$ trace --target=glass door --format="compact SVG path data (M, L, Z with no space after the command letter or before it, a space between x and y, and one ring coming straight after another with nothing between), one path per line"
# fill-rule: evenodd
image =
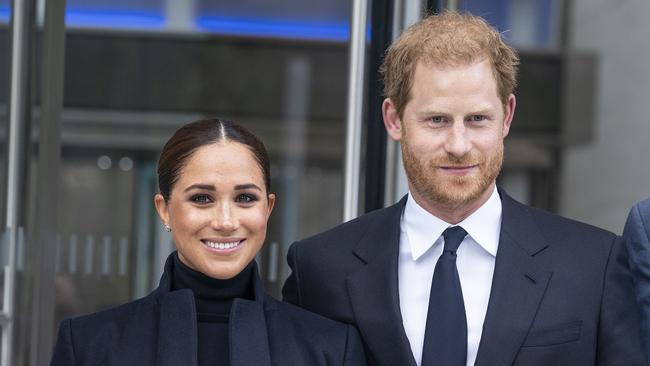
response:
M30 24L38 24L31 63L36 65L29 99L31 115L23 117L30 141L25 146L25 200L18 203L24 228L23 263L13 300L22 310L15 326L12 365L47 364L61 319L93 312L147 295L158 283L164 260L175 247L153 210L153 196L157 191L155 169L159 151L176 128L191 121L210 115L239 122L262 138L271 154L272 189L279 198L270 222L266 244L258 259L268 292L277 296L289 271L285 261L287 247L294 241L341 223L345 148L350 0L322 1L279 0L269 4L256 1L94 0L36 1ZM47 97L57 84L58 75L62 93L58 111ZM63 66L58 74L46 73L48 60L61 61ZM0 67L7 52L0 52Z

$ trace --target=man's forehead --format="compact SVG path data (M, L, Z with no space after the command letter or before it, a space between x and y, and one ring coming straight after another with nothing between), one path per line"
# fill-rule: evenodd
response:
M442 57L434 57L434 56L425 54L420 57L416 64L416 69L419 67L423 67L437 69L442 71L461 67L465 67L486 61L490 61L489 55L482 53L481 54L471 55L459 55L447 54ZM491 61L490 64L492 66Z

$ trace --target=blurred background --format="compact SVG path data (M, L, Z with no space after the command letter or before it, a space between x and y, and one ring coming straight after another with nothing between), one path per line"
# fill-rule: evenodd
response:
M375 0L352 12L359 0L12 0L0 0L0 218L4 224L0 251L2 296L0 365L48 365L58 323L66 317L92 312L142 297L156 287L165 257L174 249L169 234L163 230L152 205L156 187L155 165L162 145L180 125L205 116L216 116L242 123L264 140L272 158L272 186L279 199L270 222L266 245L258 259L268 291L277 296L289 271L284 258L291 242L322 231L356 215L391 204L407 191L397 146L387 140L380 116L381 88L377 70L386 47L396 35L427 12L458 9L486 17L519 52L522 59L516 116L506 144L506 158L499 182L511 194L523 202L620 233L629 209L635 202L650 195L650 126L645 108L650 96L649 2L644 0L467 0L447 1ZM359 28L365 41L359 56L350 37ZM350 92L355 79L362 86L360 94ZM361 118L352 118L351 107L361 110Z

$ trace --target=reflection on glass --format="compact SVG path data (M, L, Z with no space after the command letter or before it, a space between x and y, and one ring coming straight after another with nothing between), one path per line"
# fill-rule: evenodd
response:
M10 0L0 0L0 23L9 23L11 16ZM7 54L6 52L2 54Z
M458 9L482 16L503 33L506 40L517 47L553 49L559 47L561 8L562 2L557 0L460 0Z
M66 13L66 22L69 27L78 28L113 29L126 29L171 32L205 32L223 35L252 37L339 41L346 41L348 37L348 19L350 15L351 0L320 1L316 0L278 0L271 2L255 0L247 0L234 2L226 0L210 1L197 0L187 1L140 0L135 2L122 0L69 0Z
M269 224L266 245L258 259L269 292L277 295L288 272L285 261L287 247L294 241L335 225L341 221L342 172L347 61L348 0L330 2L285 0L269 5L264 2L150 1L69 0L67 8L66 70L62 140L63 147L56 266L56 325L65 317L95 311L140 297L157 285L164 259L174 247L154 213L152 202L156 190L155 167L160 147L180 125L204 116L217 116L240 123L262 138L271 154L272 189L279 198ZM161 18L160 32L114 32L103 22L112 16L138 14ZM210 21L237 18L235 35L206 26ZM134 17L122 28L145 29L152 23ZM301 34L283 33L275 25L296 29ZM75 14L84 16L91 31L87 31ZM293 9L284 13L275 7Z

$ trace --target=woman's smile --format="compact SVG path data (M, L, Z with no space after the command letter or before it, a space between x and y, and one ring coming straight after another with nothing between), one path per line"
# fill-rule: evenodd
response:
M230 254L236 251L241 248L245 241L245 239L234 239L230 238L228 239L202 239L201 242L207 249L218 254Z
M216 279L229 279L236 275L253 260L262 247L266 236L267 221L272 209L275 197L267 192L264 175L254 155L248 147L240 143L227 141L204 145L194 151L181 170L167 203L161 195L156 200L159 211L164 222L169 223L174 241L178 250L179 259L189 267Z

